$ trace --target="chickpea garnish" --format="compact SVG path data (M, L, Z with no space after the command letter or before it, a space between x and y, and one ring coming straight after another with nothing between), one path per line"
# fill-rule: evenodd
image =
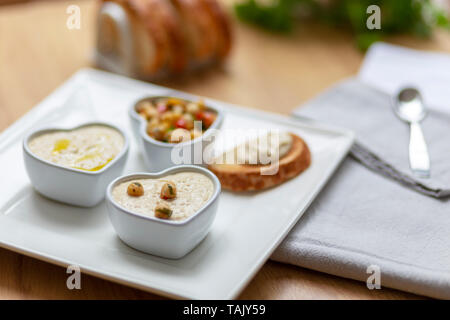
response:
M154 127L147 131L148 134L152 137L157 140L160 140L164 139L166 128L167 127L163 124L159 124L155 127Z
M181 105L176 105L172 107L172 111L177 114L183 114L184 110L184 107Z
M136 110L138 113L143 112L146 107L151 106L153 105L148 101L143 101L141 102L136 106Z
M185 126L187 130L189 130L193 129L194 125L194 118L191 114L187 113L188 114L184 114L182 117L185 122Z
M160 122L158 118L156 117L154 118L152 118L147 124L147 130L151 129L152 128L157 126Z
M158 112L155 107L151 106L149 106L145 108L143 112L146 114L148 120L149 119L156 117L158 114Z
M189 131L185 129L180 128L176 128L178 129L173 130L170 136L170 142L173 143L178 143L187 141L191 140L191 135Z
M169 219L172 215L173 212L169 205L165 203L159 203L155 208L154 213L155 211L155 217L162 219Z
M127 189L127 192L129 196L138 197L143 195L144 193L144 189L141 183L137 182L133 182L131 183L130 183Z
M168 181L163 185L161 189L160 196L163 199L173 199L176 197L177 193L176 186L174 182Z
M191 102L189 103L188 103L186 107L186 111L192 114L195 114L201 110L200 106L196 103Z
M158 113L156 109L153 105L153 104L147 101L144 101L138 105L136 109L140 116L148 120L158 115Z
M181 114L170 111L167 111L161 115L161 120L169 122L173 122L177 120L181 117Z

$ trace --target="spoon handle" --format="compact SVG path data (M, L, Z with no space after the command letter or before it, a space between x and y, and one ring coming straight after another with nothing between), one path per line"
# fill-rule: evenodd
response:
M410 166L414 174L422 178L428 178L430 175L430 161L427 148L426 142L419 123L413 121L410 125L410 137L409 152Z

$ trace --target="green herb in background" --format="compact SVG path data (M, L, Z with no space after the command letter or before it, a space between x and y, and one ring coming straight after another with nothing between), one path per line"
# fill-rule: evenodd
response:
M309 0L269 0L263 3L253 0L246 0L235 5L235 12L241 20L255 24L271 31L286 33L292 30L296 21L306 18L313 18L331 25L350 29L355 35L358 46L365 51L372 43L380 39L385 35L403 33L408 33L424 37L430 36L434 27L442 27L450 29L448 14L434 4L432 0ZM371 15L366 12L369 5L378 5L381 10L381 30L368 30L366 26L367 19Z

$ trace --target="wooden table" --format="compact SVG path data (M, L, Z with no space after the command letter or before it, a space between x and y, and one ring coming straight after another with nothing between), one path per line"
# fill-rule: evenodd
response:
M288 114L292 108L312 97L335 82L356 73L364 55L354 47L352 37L343 32L316 25L304 25L291 36L272 35L236 22L235 27L235 48L232 56L225 68L212 70L188 79L166 82L167 86L197 94L252 107ZM96 1L70 1L28 2L19 4L0 6L0 131L10 125L81 67L91 66L94 38ZM81 299L112 299L160 298L154 295L86 275L82 276L82 289L69 291L66 287L67 274L65 269L0 248L0 299ZM292 266L268 261L239 297L245 299L355 299L418 298L413 295L389 289L369 291L364 284ZM412 47L450 52L450 36L444 32L438 32L431 41L403 38L391 39L396 43L408 45ZM66 9L69 4L78 4L81 8L81 30L68 30L66 26Z

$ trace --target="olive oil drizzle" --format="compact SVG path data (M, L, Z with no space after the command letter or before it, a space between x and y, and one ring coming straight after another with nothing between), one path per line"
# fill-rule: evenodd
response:
M55 142L54 146L53 153L56 154L60 153L62 150L66 150L69 146L70 144L70 140L68 139L60 139ZM107 158L106 162L95 167L87 169L80 166L75 165L71 166L73 168L86 171L98 171L105 167L108 163L112 161L114 157L112 157L108 159ZM98 153L91 153L79 158L75 160L75 163L79 163L79 162L91 159L98 157L100 157L100 153L96 152ZM94 149L98 148L98 144L93 146Z
M70 140L68 139L60 139L55 142L54 147L52 151L54 154L58 154L59 153L63 150L65 150L69 147L70 143Z
M72 168L73 168L86 171L98 171L105 167L106 165L114 159L114 157L112 157L108 159L107 158L106 162L98 166L88 169L77 166L72 166Z

